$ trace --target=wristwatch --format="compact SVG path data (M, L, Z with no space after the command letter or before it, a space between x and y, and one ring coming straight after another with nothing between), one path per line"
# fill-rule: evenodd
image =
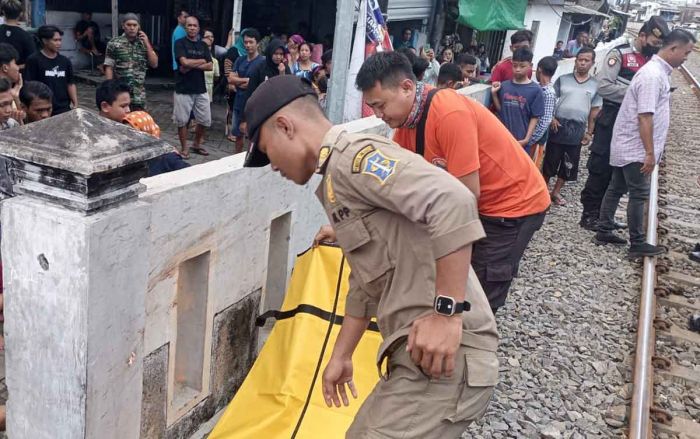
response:
M466 301L459 303L453 298L449 296L437 295L434 301L434 309L437 314L445 316L452 316L456 314L459 314L465 311L470 311L471 307L470 303Z

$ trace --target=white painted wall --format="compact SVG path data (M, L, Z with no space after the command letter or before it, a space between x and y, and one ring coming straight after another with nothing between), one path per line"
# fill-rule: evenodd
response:
M596 48L596 59L594 68L591 73L595 75L610 49L627 41L627 37L623 36L605 44L600 43ZM551 81L555 81L561 75L574 72L573 71L575 63L575 58L562 59L558 64L557 72Z
M563 10L563 6L554 6L535 4L528 4L526 11L524 23L527 29L532 29L532 25L533 21L540 21L533 52L534 54L533 63L536 65L541 58L552 55L555 46L558 39L559 29L562 21L561 17ZM507 31L502 58L504 58L512 55L510 48L510 37L516 30Z
M53 437L123 439L139 437L144 357L169 342L170 368L168 380L169 402L172 398L173 364L177 350L177 297L179 264L209 251L204 362L201 391L188 402L168 408L168 423L174 422L211 393L209 363L214 315L265 287L271 220L291 211L291 222L286 272L288 280L296 255L309 247L318 228L328 221L314 192L320 178L316 176L306 186L295 186L267 168L243 169L243 153L223 159L142 180L148 189L137 199L88 217L25 195L3 201L3 266L8 294L6 300L7 381L11 396L8 407L8 433L17 438ZM387 136L391 132L382 121L373 116L346 124L348 132L367 132ZM490 87L477 84L459 91L483 102Z
M61 54L67 57L72 61L74 69L89 68L89 59L86 55L79 53L76 43L73 30L78 21L82 18L80 12L70 12L46 10L46 23L56 26L64 32ZM107 39L111 38L112 32L111 27L111 14L105 13L94 13L92 18L100 27L101 35L103 39Z

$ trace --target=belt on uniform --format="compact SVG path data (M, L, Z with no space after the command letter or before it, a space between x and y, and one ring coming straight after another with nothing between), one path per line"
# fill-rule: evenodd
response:
M377 360L377 367L379 375L381 379L387 379L386 375L382 373L381 368L384 359L389 357L402 345L403 339L407 337L410 331L410 325L409 327L400 329L385 339L379 349ZM463 330L462 341L459 343L463 346L467 346L473 348L487 351L496 352L498 347L498 338L496 337L477 334L467 330Z
M601 107L605 108L607 107L612 109L619 110L621 106L621 103L618 103L610 100L604 99L603 102L603 106Z

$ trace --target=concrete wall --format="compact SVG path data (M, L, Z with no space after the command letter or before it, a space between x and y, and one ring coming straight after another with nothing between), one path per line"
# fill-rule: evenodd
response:
M90 61L88 57L78 51L73 29L82 16L79 12L70 12L46 10L46 23L57 26L64 32L61 53L71 60L75 69L90 68ZM111 23L111 14L103 13L93 13L93 20L100 25L101 35L103 39L108 41L112 36Z
M623 36L618 38L617 39L605 44L601 43L596 47L596 59L594 68L591 73L594 74L598 71L606 56L610 49L622 43L627 42L627 38ZM554 82L559 76L568 73L572 73L575 65L575 58L570 58L568 59L564 59L559 62L557 71L553 79Z
M6 289L5 314L9 438L187 438L230 401L254 361L257 333L253 320L260 312L281 302L296 254L308 248L319 226L328 222L314 193L320 177L315 176L306 186L295 186L269 169L243 169L243 154L142 180L147 189L139 198L89 216L28 196L17 196L2 203L2 254ZM384 122L373 117L346 123L348 131L392 135ZM477 85L459 91L484 102L489 86Z

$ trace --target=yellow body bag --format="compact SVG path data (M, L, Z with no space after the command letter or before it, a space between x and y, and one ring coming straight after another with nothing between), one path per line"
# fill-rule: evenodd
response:
M330 357L344 314L350 269L339 248L322 245L298 256L281 311L265 313L257 323L262 324L267 316L274 316L277 321L247 377L210 435L208 439L288 439L343 438L361 404L379 380L375 359L382 339L373 321L365 333L353 356L354 380L359 396L357 400L351 398L349 407L327 408L322 395L322 372Z

